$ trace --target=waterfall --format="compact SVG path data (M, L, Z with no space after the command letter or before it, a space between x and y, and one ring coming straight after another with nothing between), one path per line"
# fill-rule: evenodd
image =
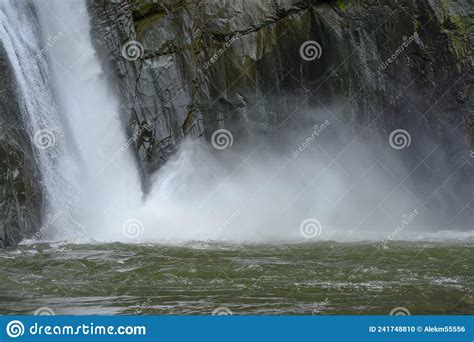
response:
M66 172L65 177L75 183L78 190L74 195L76 203L75 210L79 222L86 227L87 233L95 238L106 239L115 235L109 229L121 231L122 224L128 217L127 212L137 206L141 200L141 191L138 173L134 163L119 115L119 103L117 98L108 88L106 77L91 41L91 29L85 0L72 1L48 0L37 3L43 36L52 37L62 32L64 37L57 41L48 53L49 65L62 115L71 129L67 131L65 142L73 153L63 160L64 164L70 163L74 165L72 172L68 167L61 167Z
M77 237L78 233L102 240L115 235L106 229L117 229L120 233L123 221L127 219L127 211L141 203L141 192L138 173L129 149L131 144L127 141L119 116L119 101L108 88L106 78L91 42L89 18L85 0L67 1L60 0L28 1L3 0L0 6L0 37L14 70L25 128L35 145L37 161L42 174L46 218L41 231L42 237L52 236L67 239Z
M67 194L73 184L69 184L61 175L57 173L58 165L66 152L63 148L61 130L60 111L51 92L51 86L48 71L48 66L42 52L42 42L38 34L39 25L33 4L27 1L4 0L0 4L0 39L6 52L15 75L19 106L22 113L24 127L34 144L36 161L42 173L42 183L44 198L44 211L48 213L55 212L61 212L55 218L56 225L68 226L70 215L68 205L71 201ZM63 209L55 206L56 199L66 204Z
M234 147L224 152L200 141L183 142L178 152L156 175L144 201L137 167L131 151L133 140L127 138L120 115L119 98L108 88L108 81L92 43L90 21L85 0L21 0L2 0L0 4L0 39L6 51L16 78L16 86L25 129L33 142L38 167L41 171L45 216L37 237L69 240L82 237L103 241L181 241L202 240L268 242L308 239L308 227L321 239L385 239L408 213L416 212L416 227L439 227L429 211L421 211L419 199L413 198L412 192L398 191L395 179L407 179L412 171L405 168L386 140L374 137L369 141L355 138L347 145L354 128L338 122L324 110L307 108L304 128L277 132L279 136L262 138L262 143ZM383 166L378 164L374 156L385 155ZM335 168L331 155L337 156L338 164ZM347 234L348 229L358 233L352 236ZM327 122L323 131L320 122ZM344 153L350 145L350 153Z
M231 150L221 154L200 142L184 143L177 154L156 175L145 202L142 198L139 176L119 114L119 100L108 87L106 76L92 44L86 0L55 0L29 1L3 0L0 6L1 40L5 46L15 74L25 128L34 143L43 181L46 217L40 230L41 237L70 240L82 236L102 241L174 241L209 240L246 241L297 240L305 237L304 222L311 222L323 236L335 238L336 229L326 223L335 222L342 227L352 226L353 222L363 220L377 203L379 192L390 193L389 183L383 175L371 175L372 186L359 188L353 195L348 169L325 172L331 165L315 143L305 149L303 155L289 159L291 151L261 149L255 155L255 145L246 151ZM316 132L311 129L304 132L289 132L288 137L278 136L279 144L290 149ZM344 160L353 167L353 174L361 174L360 165L368 149L364 146L353 146L351 155ZM317 186L319 192L330 195L332 199L315 196L306 183L313 173L321 173ZM402 217L403 211L417 207L401 196L394 203L406 203L406 209L393 206L394 222L387 229L397 225L397 217ZM331 203L344 198L346 205L337 208ZM321 113L307 113L312 118L328 119ZM326 136L337 136L331 123ZM346 236L346 229L339 229L342 236ZM305 177L294 177L301 172ZM242 165L241 155L246 156Z

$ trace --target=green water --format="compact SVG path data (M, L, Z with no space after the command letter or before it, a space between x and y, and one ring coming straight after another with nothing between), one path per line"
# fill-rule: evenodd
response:
M40 307L47 306L57 314L210 314L217 308L225 307L235 314L387 314L395 307L405 307L413 314L474 314L474 243L433 243L415 242L393 243L386 250L378 243L337 244L329 241L311 244L274 246L266 245L251 246L211 245L168 246L162 245L100 244L69 245L37 244L31 247L23 246L14 249L0 250L0 314L30 314Z

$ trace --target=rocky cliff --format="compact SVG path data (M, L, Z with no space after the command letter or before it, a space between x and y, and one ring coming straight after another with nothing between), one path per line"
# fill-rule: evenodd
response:
M19 101L15 89L15 79L13 75L5 52L0 43L0 138L0 247L16 245L25 236L31 235L39 228L41 201L40 185L41 181L36 165L33 150L28 135L24 129L21 113L19 107Z
M474 6L470 0L233 0L88 0L96 45L108 71L108 76L122 100L121 109L129 134L138 134L135 146L146 189L148 177L174 152L176 144L187 135L202 136L208 140L217 128L229 129L237 141L250 140L253 134L272 135L285 123L299 121L306 108L322 108L330 116L349 123L355 131L373 135L388 136L392 130L403 127L420 141L433 141L449 147L446 162L464 157L474 141L474 90L473 86ZM0 227L0 238L4 245L14 244L29 229L27 224L38 212L37 190L39 182L34 173L34 161L28 141L21 130L8 72L0 74L0 107L2 111L0 139L1 166L2 222L9 230ZM423 146L413 144L413 151L407 159L418 157L416 149L423 150ZM0 68L7 70L5 58L0 55ZM462 169L469 176L470 169Z
M435 140L465 140L459 146L472 144L474 99L473 80L474 10L471 2L463 0L418 0L300 1L296 0L158 1L148 0L120 1L100 0L90 2L95 24L97 45L107 61L117 89L122 95L124 113L130 132L136 131L146 123L151 123L151 130L144 130L137 144L138 157L146 176L156 169L173 151L175 144L187 134L209 137L218 128L225 127L231 130L235 139L245 139L249 130L256 129L268 135L289 118L297 120L299 111L309 106L331 109L330 114L353 123L355 130L373 130L380 134L389 134L394 128L405 127L413 134L428 135ZM321 48L319 57L309 61L301 56L302 43L315 40ZM334 103L341 104L334 110Z

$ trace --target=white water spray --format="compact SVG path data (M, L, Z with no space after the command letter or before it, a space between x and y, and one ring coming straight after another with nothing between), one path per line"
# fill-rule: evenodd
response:
M8 57L16 78L16 87L24 128L30 136L36 150L35 156L37 163L43 174L42 181L45 203L43 210L47 212L62 213L55 216L55 223L66 228L70 222L71 213L67 209L72 199L67 195L71 190L72 185L57 172L58 166L66 153L63 142L62 125L59 115L60 111L53 98L47 63L42 52L43 46L38 31L38 26L33 5L27 1L4 0L0 4L0 39ZM56 206L57 201L62 201L61 207Z
M50 220L43 234L50 235L56 226L56 238L73 238L85 234L96 239L107 239L120 234L114 234L114 230L121 232L122 223L127 219L129 211L138 206L141 200L141 193L138 174L131 153L124 147L128 146L118 113L118 100L108 89L102 68L91 42L89 19L85 0L68 1L52 0L31 2L10 0L1 4L2 40L6 46L17 80L25 123L32 141L45 131L51 144L36 147L45 189L47 193L45 211L54 219ZM39 23L35 20L35 11L38 15Z
M158 172L148 198L143 202L138 173L119 116L118 99L108 88L106 78L91 41L89 19L85 0L66 1L62 0L24 1L4 0L0 5L0 36L15 73L25 126L32 140L43 132L48 134L36 143L38 163L41 168L46 202L45 211L50 218L43 237L48 238L54 232L57 239L69 239L83 236L102 241L149 241L168 242L198 240L251 242L312 241L307 239L338 239L347 241L368 238L384 238L398 226L405 214L421 207L405 192L394 192L394 181L373 158L364 144L356 144L336 164L319 145L314 131L294 132L286 139L279 135L278 141L288 149L260 149L256 146L238 152L231 150L218 151L200 142L184 142L176 156ZM330 136L345 135L335 128L332 132L317 133ZM365 227L375 228L371 235L363 231ZM333 117L319 117L321 123ZM417 225L425 220L419 215ZM314 122L319 115L311 113Z
M38 8L43 37L51 37L63 31L64 37L48 50L48 61L61 113L67 126L67 132L65 142L73 153L65 157L59 170L64 172L64 177L70 182L76 185L77 192L73 194L75 199L74 208L78 221L84 228L85 232L94 238L103 240L117 235L115 231L121 232L122 223L128 218L128 213L138 206L141 200L141 192L138 173L128 147L124 129L121 125L117 99L108 88L106 78L91 41L89 18L85 1L46 0L39 3ZM67 167L68 162L74 165L72 169ZM108 206L109 202L115 205Z

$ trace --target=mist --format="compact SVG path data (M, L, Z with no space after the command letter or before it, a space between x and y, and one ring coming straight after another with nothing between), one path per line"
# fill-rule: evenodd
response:
M133 156L134 138L128 139L119 105L120 99L111 89L90 38L90 26L85 3L79 2L73 6L56 0L50 0L47 7L39 8L39 20L44 38L57 36L47 55L37 54L34 61L43 61L49 77L36 97L24 95L31 112L51 113L41 122L28 115L33 137L36 132L45 133L51 143L38 148L45 160L41 169L46 192L43 224L33 239L72 240L83 238L103 241L183 243L191 241L245 243L286 243L331 240L341 241L414 239L432 234L445 238L455 238L455 231L472 232L473 205L469 202L471 177L457 170L467 161L451 156L463 154L462 132L448 132L441 142L436 131L444 128L435 119L431 131L405 120L407 127L383 128L389 126L368 118L366 122L358 122L347 105L349 100L336 101L330 108L305 106L291 115L283 112L242 117L205 131L205 137L188 137L177 146L175 155L151 177L151 187L142 188L138 166ZM17 73L34 84L41 70L17 67ZM54 12L57 17L77 18L78 25L65 29L61 21L52 20ZM42 102L44 92L57 101ZM268 97L276 109L280 102ZM297 99L293 94L285 94L288 99ZM34 103L44 103L39 109Z
M363 240L380 240L385 241L436 237L447 239L443 232L448 229L429 212L422 200L417 199L414 172L415 168L408 168L403 160L408 152L391 146L390 137L363 130L356 132L353 125L330 116L316 109L308 109L306 118L294 127L279 127L270 134L258 134L258 130L249 130L244 139L236 140L231 130L217 130L208 140L188 138L179 145L177 153L153 177L152 186L141 207L131 213L120 232L115 229L115 238L126 241L179 243L193 241L243 243L285 243L333 240L344 242ZM447 236L454 239L457 235L452 231ZM403 137L394 137L403 145Z

